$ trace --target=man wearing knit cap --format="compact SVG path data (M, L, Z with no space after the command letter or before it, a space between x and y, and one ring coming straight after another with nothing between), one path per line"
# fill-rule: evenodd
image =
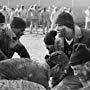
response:
M70 64L74 72L74 75L79 77L80 80L83 86L84 87L88 87L89 85L89 89L84 89L86 90L90 90L90 69L89 71L90 67L90 49L87 48L85 44L76 44L73 49L74 49L70 59ZM84 90L83 88L82 90Z
M81 31L80 33L77 33L76 29L75 28L73 17L68 13L66 12L61 12L63 13L59 13L55 21L56 26L57 25L56 29L58 32L58 37L56 41L56 45L57 45L60 47L58 48L62 50L68 55L69 59L72 51L72 48L73 44L78 42L78 41L81 36ZM79 34L80 34L79 36L78 34Z
M26 49L21 43L19 40L19 37L18 39L17 34L12 31L11 28L5 25L5 17L0 11L0 49L3 54L3 56L0 56L0 60L3 60L8 58L12 58L15 52L18 53L19 56L25 58L30 58L30 57ZM19 21L18 26L20 23ZM25 30L25 27L24 28Z

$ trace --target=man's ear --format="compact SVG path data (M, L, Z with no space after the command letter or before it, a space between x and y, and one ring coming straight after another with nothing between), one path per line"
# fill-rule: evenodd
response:
M80 44L82 43L78 44L77 48L76 49L77 51L80 50L84 49L86 46L85 44Z
M59 64L56 65L52 68L54 72L58 72L60 67L59 68Z
M77 43L73 45L73 51L76 51L79 43Z

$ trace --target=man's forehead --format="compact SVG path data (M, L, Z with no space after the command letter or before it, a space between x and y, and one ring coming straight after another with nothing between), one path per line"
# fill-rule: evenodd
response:
M57 25L55 29L57 31L64 29L67 30L72 31L72 29L64 25L61 26Z

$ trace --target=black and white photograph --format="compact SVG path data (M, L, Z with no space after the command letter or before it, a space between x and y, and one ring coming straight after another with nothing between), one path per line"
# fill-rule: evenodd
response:
M0 0L0 90L90 90L90 0Z

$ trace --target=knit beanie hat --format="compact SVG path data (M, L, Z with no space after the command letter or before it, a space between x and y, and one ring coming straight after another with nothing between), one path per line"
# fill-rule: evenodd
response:
M24 20L18 17L14 17L14 18L11 23L11 25L10 23L11 28L26 28L26 24Z
M44 39L44 43L47 45L54 45L55 37L57 35L57 31L51 30L53 31L51 31L45 35Z
M77 44L75 45L74 45L72 54L70 58L70 65L73 66L83 64L89 61L90 61L90 51L85 44Z
M55 24L59 24L57 25L61 26L63 25L66 26L74 31L74 24L73 17L71 16L72 15L66 12L62 12L60 13L59 13L55 21Z
M0 11L0 23L5 23L5 17Z

